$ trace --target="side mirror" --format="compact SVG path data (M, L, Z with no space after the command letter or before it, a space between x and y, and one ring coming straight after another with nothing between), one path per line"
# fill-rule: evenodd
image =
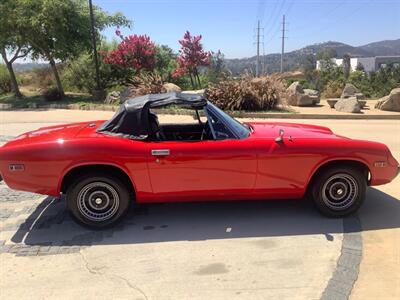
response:
M279 136L275 138L275 142L279 143L282 142L283 142L284 131L285 130L281 129L279 131Z

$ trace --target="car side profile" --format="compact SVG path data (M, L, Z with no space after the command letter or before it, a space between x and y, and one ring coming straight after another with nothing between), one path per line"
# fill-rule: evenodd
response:
M127 100L109 121L84 122L46 127L20 135L0 148L0 174L10 188L58 197L65 193L68 209L77 221L85 225L100 228L111 225L120 220L132 203L143 203L196 201L257 200L302 198L306 195L312 198L319 211L330 217L341 217L355 212L361 205L365 197L367 187L389 183L399 173L399 164L384 144L347 138L335 134L327 127L289 123L265 122L240 123L199 95L179 93L167 93L142 96ZM193 123L169 124L160 124L156 112L157 108L173 105L192 110L195 117Z

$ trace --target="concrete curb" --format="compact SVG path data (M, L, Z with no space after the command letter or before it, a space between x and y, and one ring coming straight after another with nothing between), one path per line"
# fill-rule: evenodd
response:
M284 113L239 113L238 115L234 114L235 117L246 118L265 118L294 119L336 119L336 120L340 119L347 120L359 119L366 120L364 119L373 120L400 120L400 114L392 115L369 115L359 114L349 115L333 114L329 115L325 114L302 114L296 113L298 114Z
M343 299L348 299L355 283L358 277L360 265L362 258L362 249L363 245L361 231L361 224L358 216L343 218L343 232L344 230L341 254L337 262L336 268L321 297L322 300Z
M289 113L274 113L252 112L235 112L230 114L239 118L263 118L268 119L272 118L281 119L334 119L353 120L357 119L368 120L400 120L400 114L377 115L355 114L311 114ZM64 109L77 110L86 110L109 111L116 111L119 106L98 104L91 105L65 104L33 105L26 105L26 107L16 107L11 104L0 103L0 111L7 111L14 110L18 111L29 110ZM180 115L187 115L191 113L183 111L166 110L160 109L159 111L162 113Z

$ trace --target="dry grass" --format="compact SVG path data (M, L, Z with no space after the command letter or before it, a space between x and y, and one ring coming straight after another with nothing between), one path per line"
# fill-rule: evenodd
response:
M277 107L278 104L282 104L283 100L285 97L285 89L281 80L272 76L268 76L259 78L254 78L250 76L245 76L239 79L230 79L222 81L206 90L206 94L207 98L221 108L227 110L235 110L239 111L243 110L248 111L256 111L271 110Z

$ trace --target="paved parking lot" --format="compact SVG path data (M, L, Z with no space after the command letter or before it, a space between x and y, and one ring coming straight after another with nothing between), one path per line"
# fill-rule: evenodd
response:
M351 299L398 299L400 294L400 177L387 186L369 189L366 203L357 216L343 220L322 218L307 201L294 201L175 204L150 205L133 207L123 222L114 228L103 231L92 231L76 225L65 211L65 200L9 190L4 184L0 183L0 295L2 299L82 298L115 299L314 299L338 297L342 299L351 293ZM35 129L41 126L74 121L108 118L110 112L43 111L39 112L0 112L0 144L24 131ZM382 141L391 148L396 158L400 160L400 121L301 120L301 122L327 125L339 134Z

